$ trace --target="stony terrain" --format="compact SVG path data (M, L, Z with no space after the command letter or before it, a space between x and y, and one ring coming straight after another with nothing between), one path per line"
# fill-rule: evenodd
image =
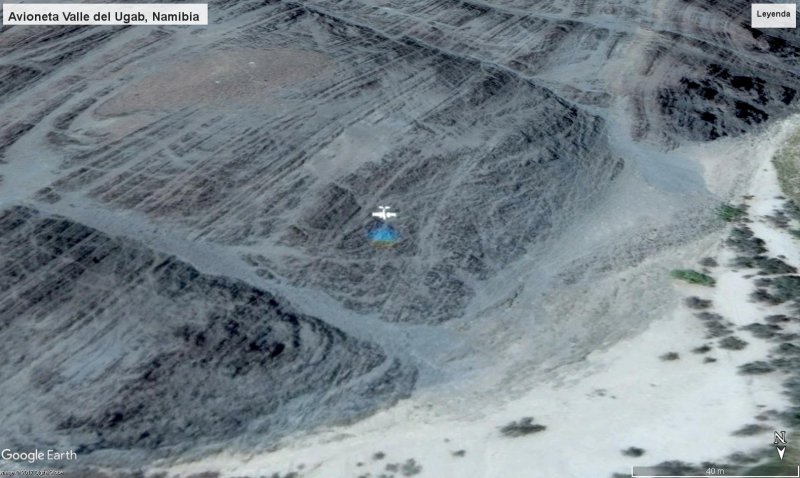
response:
M503 304L534 304L549 287L589 283L609 270L639 261L655 250L703 235L713 224L714 197L706 189L696 159L668 154L681 145L743 135L788 115L796 107L800 40L794 30L750 31L748 2L638 0L452 2L365 0L301 2L241 0L211 2L209 27L3 27L0 31L0 329L3 386L0 398L16 404L2 411L0 434L21 447L44 439L81 448L96 463L129 464L140 455L236 440L241 444L270 443L271 437L355 418L409 395L420 375L427 381L457 378L471 353L511 352L503 337L458 334ZM596 345L618 337L643 317L563 316L528 306L502 329L535 345L536 354L581 356ZM391 250L376 250L365 240L376 205L393 205L402 242Z
M42 215L29 208L14 207L0 215L0 280L3 292L0 301L4 346L0 352L5 396L18 398L1 412L7 439L10 435L14 449L26 449L31 443L75 449L81 455L112 449L144 451L184 450L192 436L195 446L252 433L263 439L277 437L292 427L350 420L410 392L416 372L387 357L375 346L355 340L319 320L300 314L271 294L237 280L204 274L176 258L148 250L128 239L114 238L61 217Z

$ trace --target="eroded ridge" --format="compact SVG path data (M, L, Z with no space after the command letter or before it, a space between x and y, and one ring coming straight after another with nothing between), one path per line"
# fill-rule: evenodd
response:
M3 398L12 405L2 411L3 433L8 443L25 449L33 444L57 444L77 450L85 466L97 457L130 465L136 454L112 455L111 450L137 451L152 458L169 449L178 450L221 442L232 437L257 445L303 427L352 420L410 393L415 379L415 370L386 355L375 346L353 339L317 319L297 313L272 294L236 280L207 275L173 257L151 251L130 240L111 237L61 217L43 215L31 208L17 207L0 212L0 341L0 379L4 383Z

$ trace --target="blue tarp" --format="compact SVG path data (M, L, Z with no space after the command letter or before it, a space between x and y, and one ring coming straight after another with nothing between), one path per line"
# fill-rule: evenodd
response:
M368 234L369 239L374 245L381 246L387 246L396 243L399 239L399 235L388 223L382 223L378 226L373 228Z

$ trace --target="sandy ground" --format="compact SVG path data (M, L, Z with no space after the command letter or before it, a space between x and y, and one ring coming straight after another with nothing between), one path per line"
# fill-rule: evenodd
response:
M629 474L632 466L650 466L670 459L694 463L724 459L732 453L758 451L771 447L772 429L782 426L772 418L760 423L771 430L748 437L731 434L767 411L784 409L780 373L744 376L737 373L738 365L765 358L772 344L737 329L734 334L749 343L742 351L725 350L716 346L718 339L707 339L704 325L681 300L668 317L654 323L642 334L590 355L579 365L559 370L548 383L530 383L530 392L505 403L489 399L484 407L469 407L470 413L444 408L434 393L422 393L352 426L335 428L286 441L278 451L249 455L217 454L196 462L162 467L171 477L216 470L223 476L293 476L315 478L397 477L404 476L480 478L547 477L607 477L614 473ZM721 315L736 328L784 311L781 307L752 303L748 296L754 289L752 271L732 269L726 266L735 254L722 245L727 230L717 244L703 255L715 257L720 266L708 268L718 285L712 288L674 282L681 298L696 296L713 301L710 311ZM753 197L747 200L754 233L765 240L771 256L784 255L787 263L800 267L798 240L764 219L783 203L770 153L764 155L748 189ZM542 432L511 438L503 435L498 427L527 416L548 427ZM621 452L631 446L646 450L641 457L628 457ZM713 349L703 355L692 350L706 344ZM678 360L665 360L660 357L669 352L678 353Z
M312 52L286 49L261 50L235 49L204 54L190 60L177 62L166 69L158 71L136 81L122 93L103 103L97 108L96 113L103 116L129 115L136 112L201 105L214 106L257 107L253 102L260 103L261 107L275 100L266 94L286 85L296 84L315 76L329 72L333 67L333 62L324 55Z

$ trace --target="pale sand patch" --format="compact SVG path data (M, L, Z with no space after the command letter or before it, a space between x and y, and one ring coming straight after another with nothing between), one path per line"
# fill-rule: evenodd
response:
M765 162L772 158L780 146L797 127L800 122L800 116L794 116L784 121L775 123L762 135L750 135L738 138L722 138L713 142L711 146L701 143L693 143L678 148L673 154L687 156L697 160L703 169L707 187L713 193L719 195L742 193L759 178L755 176L758 167L763 169ZM780 189L776 182L773 187Z
M752 279L745 278L746 275L755 274L754 270L743 270L735 271L720 267L720 274L714 274L717 284L714 290L714 310L737 326L745 326L775 312L770 312L770 307L764 304L749 301L750 294L756 290ZM722 264L728 264L734 255L722 254L716 259ZM730 300L731 297L741 298L738 300Z
M754 221L750 226L756 236L765 241L770 255L775 256L782 255L786 257L786 261L794 265L800 264L800 242L790 234L775 227L764 219L763 216L774 215L776 211L782 210L787 199L778 199L784 195L779 186L776 169L770 163L770 167L760 167L755 176L754 183L758 189L759 200L752 203L749 212Z
M223 106L228 105L241 105L268 98L268 93L288 85L296 85L301 82L333 71L334 62L327 56L317 52L287 49L258 50L252 49L214 51L172 64L153 74L130 82L122 92L99 105L94 112L103 116L113 116L142 111L157 111L197 105Z
M91 137L100 138L106 141L116 141L129 135L159 119L155 114L142 112L129 114L122 116L115 116L102 118L94 122L91 128L87 128L85 134Z

